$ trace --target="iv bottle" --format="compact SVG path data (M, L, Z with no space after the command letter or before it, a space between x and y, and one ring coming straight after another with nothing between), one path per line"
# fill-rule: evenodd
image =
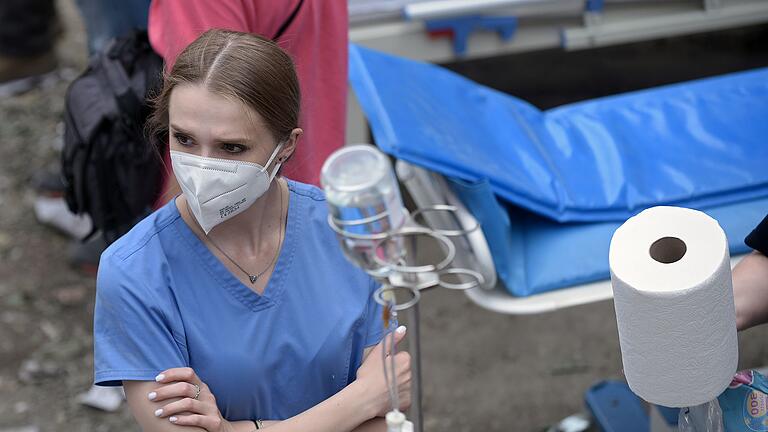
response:
M403 206L398 184L388 157L374 146L368 145L354 145L345 147L333 153L324 163L321 173L321 183L325 191L330 214L337 222L337 226L352 234L366 236L397 231L405 224L407 213ZM387 245L378 251L373 251L377 240L341 237L343 251L349 259L375 276L385 269L379 269L371 258L376 252L387 262L397 262L402 249L392 245Z

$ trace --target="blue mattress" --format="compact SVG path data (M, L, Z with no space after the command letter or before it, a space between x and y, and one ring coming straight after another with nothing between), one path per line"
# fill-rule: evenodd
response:
M514 206L504 205L497 200L487 181L470 182L448 178L451 187L479 221L489 244L499 278L510 293L516 296L526 296L570 286L609 278L608 255L610 240L615 230L622 222L575 222L561 223ZM768 212L768 197L701 209L717 220L726 233L732 256L749 251L743 240Z

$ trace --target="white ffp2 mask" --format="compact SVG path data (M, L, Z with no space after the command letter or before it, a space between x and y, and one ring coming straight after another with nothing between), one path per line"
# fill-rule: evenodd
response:
M174 174L182 190L188 205L206 235L217 225L247 209L267 191L281 164L277 163L270 175L266 170L276 156L283 144L279 144L264 166L254 163L234 160L202 157L178 151L171 151L170 153Z

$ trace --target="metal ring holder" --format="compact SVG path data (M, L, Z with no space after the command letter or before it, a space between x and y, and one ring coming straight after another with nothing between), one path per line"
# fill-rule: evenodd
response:
M382 297L384 293L391 292L393 293L399 290L404 291L408 291L412 296L410 300L402 303L395 303L394 310L399 311L405 310L410 308L419 302L421 295L419 289L415 289L410 287L389 285L383 285L375 291L373 295L374 300L379 304L385 307L391 303Z
M452 290L466 290L478 287L484 283L484 277L479 272L469 269L449 267L456 255L456 247L450 238L464 236L479 229L479 223L467 229L438 229L427 226L426 221L419 221L425 214L437 212L455 213L459 210L454 205L435 205L415 210L411 216L412 224L394 231L370 234L352 233L349 228L378 222L388 217L388 211L354 220L340 220L329 213L328 223L335 233L346 239L372 242L372 252L371 258L377 269L369 272L383 284L374 294L375 301L382 305L391 304L381 296L387 292L408 290L412 295L407 301L395 304L395 310L401 311L414 306L420 299L420 290L436 287L440 287ZM440 260L435 263L416 265L409 265L404 262L402 254L397 262L390 262L382 257L384 248L393 242L414 239L419 236L426 237L437 243L443 254ZM447 275L457 275L471 278L469 282L456 283L445 280Z
M440 286L443 288L454 290L465 290L478 287L484 283L485 279L482 274L474 270L459 268L450 268L452 269L447 269L441 272L439 276ZM473 281L462 283L450 283L443 280L442 275L456 274L469 276L475 279Z
M448 266L454 259L456 252L454 244L445 236L427 228L421 227L406 227L397 231L390 233L383 239L376 242L374 249L377 252L381 249L385 242L407 237L421 235L430 237L436 240L445 254L444 258L436 264L430 264L418 266L411 266L386 262L379 257L378 253L374 253L373 260L380 266L392 270L390 271L411 274L430 272L438 272Z
M381 240L386 239L390 234L386 232L374 234L363 234L353 233L344 229L347 226L358 226L363 225L381 220L387 217L387 212L384 212L371 217L349 221L343 221L336 218L329 214L328 217L328 223L334 232L344 237L355 240Z

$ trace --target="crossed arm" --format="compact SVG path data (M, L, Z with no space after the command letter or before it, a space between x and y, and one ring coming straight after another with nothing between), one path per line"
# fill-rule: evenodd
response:
M360 389L352 383L340 392L318 405L286 421L264 421L264 427L276 432L285 431L339 431L370 432L386 430L383 419L372 415L370 409L360 409L358 402ZM159 417L152 414L161 406L169 406L173 404L185 404L185 398L177 397L155 402L148 399L146 395L158 389L159 383L144 381L125 381L126 394L132 413L145 432L199 431L204 432L252 432L256 429L253 421L228 422L223 420L215 421L215 413L210 413L204 427L171 423L168 416Z
M257 429L252 421L240 421L230 422L222 417L216 405L215 397L190 368L175 368L164 372L164 377L157 382L147 381L123 381L125 392L132 414L145 432L252 432ZM281 421L264 421L264 427L274 432L297 432L301 431L330 432L363 432L386 431L386 426L382 417L388 409L388 390L382 374L381 350L391 351L383 342L373 347L365 348L363 365L357 370L357 379L342 390L319 404L291 418ZM406 409L410 403L410 357L407 352L400 352L395 355L401 405L400 409ZM406 333L396 332L395 343L400 342ZM200 389L199 397L194 399L197 385Z

